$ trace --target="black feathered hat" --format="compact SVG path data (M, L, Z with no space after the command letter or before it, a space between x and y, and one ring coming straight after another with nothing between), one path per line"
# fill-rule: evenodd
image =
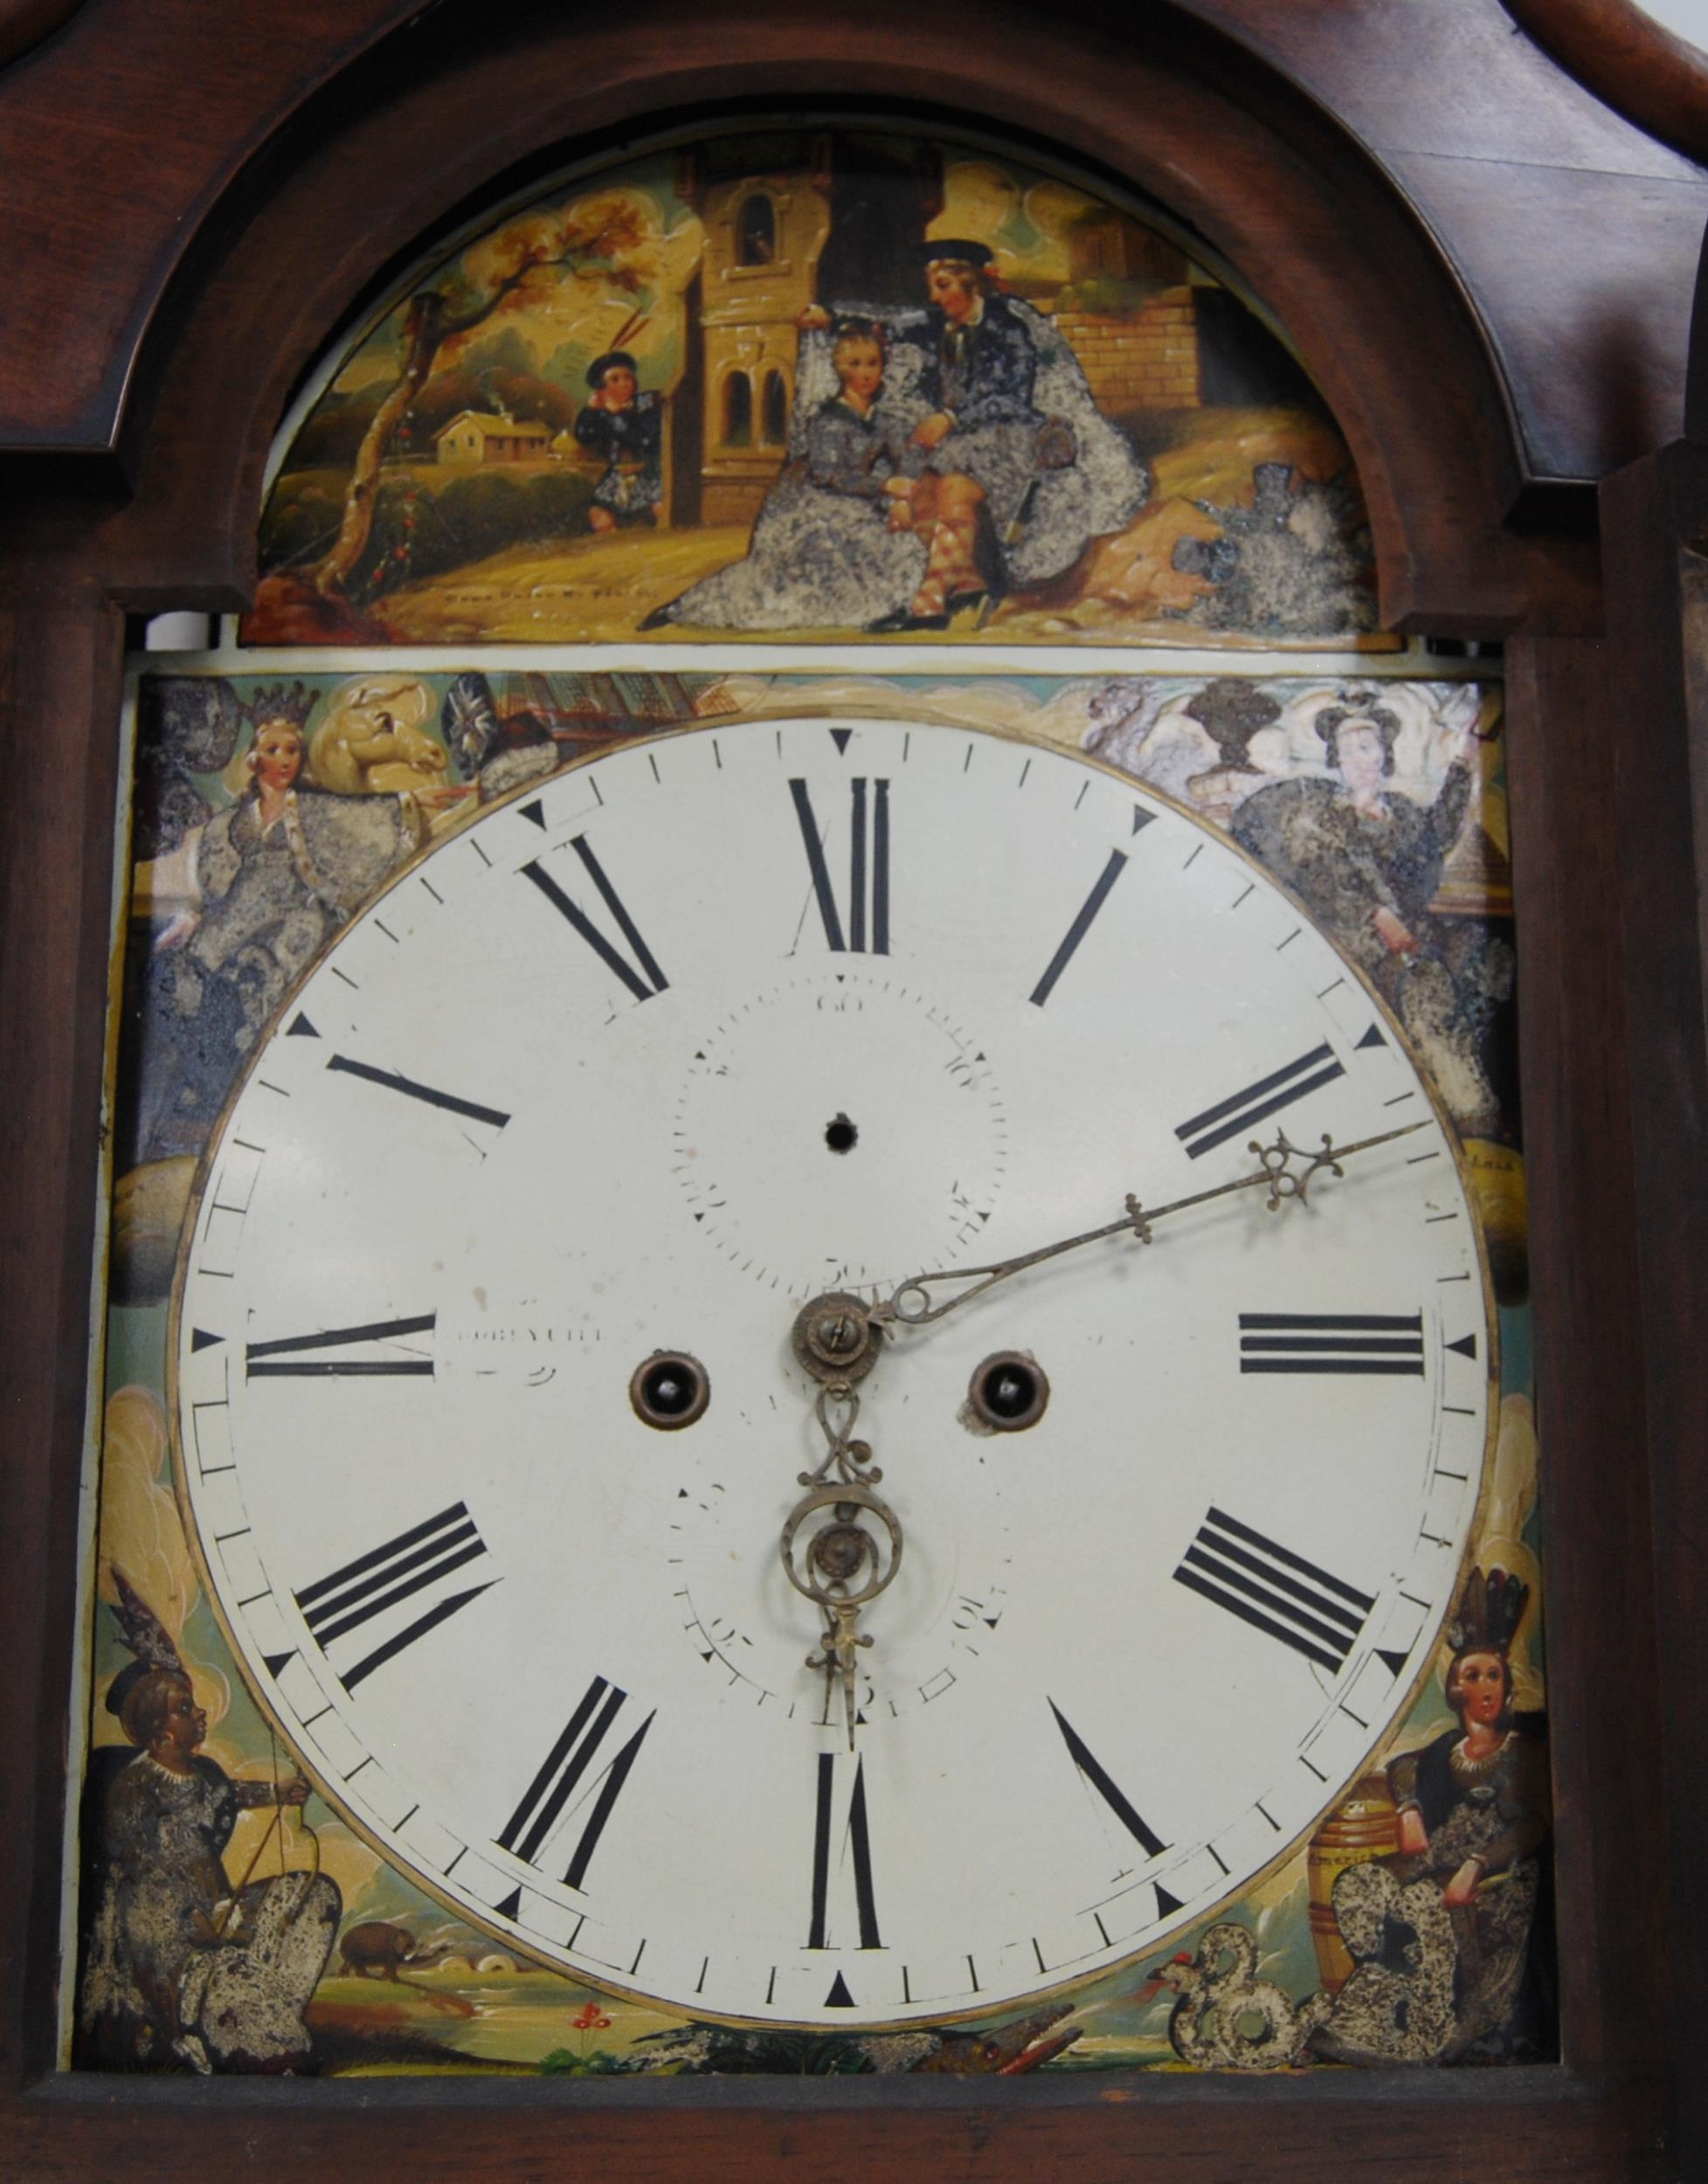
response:
M587 368L585 374L586 384L596 390L602 386L605 374L614 367L625 367L639 379L639 367L633 355L624 350L616 349L596 357Z
M981 243L964 238L943 238L930 239L915 246L914 254L920 264L927 266L934 262L951 262L965 263L982 270L992 262L994 253L990 247Z
M169 1632L115 1564L110 1565L110 1571L117 1597L114 1610L124 1644L136 1657L114 1676L104 1699L107 1710L122 1718L125 1704L139 1683L150 1675L163 1674L189 1682L188 1671Z
M1476 1567L1469 1573L1447 1635L1456 1658L1474 1652L1490 1652L1505 1657L1529 1599L1529 1587L1519 1577L1494 1567L1485 1574Z

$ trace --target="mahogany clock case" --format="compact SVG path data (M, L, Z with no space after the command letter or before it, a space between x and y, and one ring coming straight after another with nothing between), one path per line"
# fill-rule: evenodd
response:
M1657 1625L1650 1538L1689 1537L1690 1469L1632 1460L1652 1379L1675 1370L1663 1313L1643 1314L1635 1272L1641 1220L1670 1235L1663 1185L1635 1195L1628 1087L1627 998L1652 1023L1653 981L1629 980L1609 905L1621 896L1605 758L1616 740L1594 556L1576 520L1539 531L1538 515L1572 494L1534 492L1525 529L1504 521L1526 472L1542 482L1456 286L1408 204L1359 145L1224 29L1171 11L1143 52L1088 26L1006 20L976 43L931 19L840 18L801 27L731 12L716 27L635 16L616 38L581 31L554 79L555 33L519 22L471 64L423 37L389 52L384 99L349 75L301 131L267 132L157 306L119 461L47 453L89 433L62 420L37 435L13 549L5 676L13 786L3 824L17 931L5 964L8 1082L32 1088L6 1118L16 1202L6 1287L17 1387L8 1529L18 1552L6 1602L10 1714L35 1764L9 1772L10 2135L27 2174L151 2173L210 2156L238 2111L262 2159L355 2160L398 2175L512 2162L557 2137L620 2174L771 2174L806 2123L790 2087L602 2089L566 2104L550 2088L458 2090L458 2131L445 2132L442 2091L398 2088L353 2114L331 2087L158 2084L90 2102L76 2081L49 2077L64 1774L99 1087L102 1071L122 615L173 605L235 609L246 598L260 463L289 384L364 287L476 188L681 102L683 69L723 99L774 96L779 79L864 100L942 98L1156 195L1249 279L1297 336L1352 447L1366 487L1386 625L1506 641L1539 1397L1546 1419L1565 2063L1476 2077L1317 2077L1261 2085L1178 2082L1116 2100L1078 2085L902 2088L861 2107L861 2153L923 2176L972 2157L978 2174L1013 2174L1045 2131L1052 2159L1111 2174L1221 2173L1262 2151L1268 2174L1315 2173L1324 2132L1427 2171L1631 2174L1670 2168L1670 1961L1698 1962L1685 1867L1654 1854L1691 1810L1662 1745L1696 1766L1698 1692ZM0 92L22 122L52 74L52 45ZM1647 858L1651 916L1659 874L1687 868L1691 842L1663 835ZM349 203L377 209L363 233L351 232Z

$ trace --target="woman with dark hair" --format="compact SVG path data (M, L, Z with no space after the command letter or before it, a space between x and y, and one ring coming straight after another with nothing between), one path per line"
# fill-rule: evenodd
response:
M1388 1764L1386 1778L1399 1812L1400 1856L1395 1864L1406 1883L1428 1879L1439 1887L1456 1940L1455 2052L1476 2043L1534 2036L1535 2028L1516 2023L1531 1935L1544 1876L1539 1854L1549 1833L1551 1804L1545 1718L1513 1710L1508 1650L1530 1594L1520 1579L1497 1569L1471 1572L1449 1635L1454 1652L1443 1689L1458 1725Z
M911 598L925 574L931 547L932 526L912 522L909 502L923 457L909 440L917 407L896 404L886 384L889 349L884 328L871 316L850 315L804 341L793 453L757 519L747 556L647 616L643 630L674 622L743 630L863 625Z
M1353 691L1318 712L1312 725L1337 779L1301 778L1278 783L1253 795L1240 810L1232 828L1236 839L1293 883L1316 914L1344 940L1350 936L1363 967L1381 974L1389 956L1415 954L1424 944L1428 902L1436 891L1444 861L1465 821L1472 784L1464 750L1456 750L1434 805L1426 807L1392 789L1398 716L1368 693Z
M1317 714L1313 725L1337 778L1299 778L1260 789L1240 805L1231 822L1232 836L1292 888L1369 977L1420 1048L1456 1121L1468 1136L1497 1137L1500 1109L1480 1049L1493 1005L1510 986L1511 962L1487 936L1467 955L1464 943L1431 908L1449 854L1464 826L1472 794L1469 729L1456 747L1434 802L1426 805L1393 787L1392 777L1400 718L1369 690L1351 690Z
M120 1625L138 1657L114 1678L105 1700L134 1750L114 1765L114 1747L98 1747L91 1759L91 1790L100 1795L96 1897L80 1995L80 2061L100 2067L279 2070L301 2067L311 2044L301 2015L324 1967L342 1908L336 1884L317 1872L291 1872L233 1890L221 1857L240 1811L259 1807L301 1807L311 1788L300 1774L276 1783L234 1780L200 1750L208 1724L171 1638L119 1571L113 1571Z

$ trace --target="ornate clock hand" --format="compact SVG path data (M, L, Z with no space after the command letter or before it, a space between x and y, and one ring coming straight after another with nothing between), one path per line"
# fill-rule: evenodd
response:
M1130 1193L1124 1218L992 1266L914 1275L875 1308L840 1291L814 1299L798 1316L792 1336L797 1357L822 1383L815 1411L830 1447L818 1469L798 1476L807 1490L784 1525L780 1552L791 1583L825 1613L825 1639L806 1664L840 1680L850 1750L854 1747L856 1653L874 1640L855 1628L861 1609L894 1579L903 1547L901 1523L873 1489L882 1471L872 1464L870 1444L851 1438L860 1404L853 1379L865 1376L877 1359L884 1324L923 1325L937 1320L1005 1278L1088 1244L1131 1230L1148 1244L1153 1221L1237 1192L1266 1186L1271 1213L1293 1198L1306 1203L1311 1181L1324 1170L1339 1177L1344 1160L1425 1127L1415 1122L1337 1150L1325 1132L1320 1151L1308 1156L1279 1132L1272 1145L1248 1144L1259 1165L1255 1172L1147 1210ZM812 1534L798 1567L795 1547L803 1524L826 1510L833 1518ZM889 1535L889 1558L859 1520L863 1512L878 1518ZM945 1281L965 1282L959 1293L933 1305L927 1285Z
M882 1471L872 1462L870 1444L850 1438L859 1409L859 1397L847 1379L836 1379L822 1386L814 1408L830 1447L818 1469L799 1475L799 1483L809 1489L785 1522L779 1544L785 1569L792 1585L821 1609L826 1620L823 1641L806 1663L841 1683L849 1748L854 1749L857 1712L854 1691L857 1652L875 1641L854 1628L861 1609L894 1580L904 1545L901 1523L873 1489ZM798 1566L795 1544L804 1524L827 1512L832 1519L809 1533ZM887 1535L887 1551L860 1520L862 1514L876 1518Z
M887 1299L868 1310L866 1317L874 1330L888 1324L918 1326L933 1323L1006 1278L1089 1244L1129 1231L1148 1244L1155 1220L1237 1192L1268 1185L1267 1208L1273 1213L1290 1199L1307 1201L1310 1183L1321 1170L1339 1176L1343 1160L1427 1126L1419 1121L1338 1149L1324 1133L1322 1151L1309 1156L1289 1142L1283 1132L1267 1147L1254 1140L1247 1149L1259 1158L1259 1169L1227 1183L1148 1209L1129 1193L1124 1217L988 1267L921 1273L902 1282ZM933 1304L928 1285L957 1281L969 1284L957 1294ZM1296 1158L1308 1163L1297 1175L1290 1166Z

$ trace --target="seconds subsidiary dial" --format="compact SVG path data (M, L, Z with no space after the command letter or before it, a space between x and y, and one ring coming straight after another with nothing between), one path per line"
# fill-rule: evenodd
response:
M823 719L702 729L619 749L488 812L409 871L343 931L259 1047L210 1154L177 1280L174 1344L179 1488L217 1607L266 1711L334 1806L435 1895L524 1952L691 2015L849 2028L979 2012L1145 1952L1269 1869L1356 1779L1418 1686L1454 1592L1487 1462L1493 1332L1478 1236L1451 1136L1391 1019L1308 917L1234 847L1149 791L1071 755L944 726Z

